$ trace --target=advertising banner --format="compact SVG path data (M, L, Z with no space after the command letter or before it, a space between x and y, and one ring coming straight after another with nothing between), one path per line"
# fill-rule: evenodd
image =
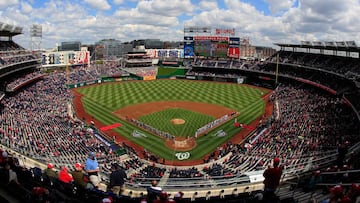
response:
M178 50L169 50L168 54L169 52L169 57L172 58L179 58L179 54L180 55Z
M239 58L240 56L240 49L235 47L229 47L227 56L230 58Z
M162 50L157 50L157 57L161 58L165 58L168 57L168 51L164 49L160 49Z
M58 52L46 52L42 54L42 57L41 62L43 67L59 66L78 65L88 65L90 56L89 51L60 51Z
M193 58L194 56L194 41L193 36L184 36L184 50L183 54L184 58Z
M147 81L150 80L156 80L156 75L152 76L153 75L149 76L143 76L143 80Z
M229 35L234 36L235 34L235 28L230 29L228 28L229 29L216 28L215 30L215 34L218 35Z
M157 58L157 50L155 49L147 49L146 51L147 55L151 58Z
M240 56L240 38L238 37L230 37L229 40L229 47L227 55L230 58L239 58Z
M240 45L240 38L238 37L230 37L229 40L229 47L239 47Z

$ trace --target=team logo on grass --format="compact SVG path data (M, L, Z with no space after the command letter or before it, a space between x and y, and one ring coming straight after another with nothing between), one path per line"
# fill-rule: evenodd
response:
M178 160L185 160L190 158L190 153L188 152L178 152L180 153L176 153L175 156L176 156Z

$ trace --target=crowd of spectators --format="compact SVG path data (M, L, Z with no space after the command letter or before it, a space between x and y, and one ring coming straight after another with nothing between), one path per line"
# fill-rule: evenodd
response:
M359 59L355 58L335 56L303 53L296 53L284 51L279 51L279 75L282 75L301 78L309 80L325 86L337 92L337 94L343 94L360 113L360 104L356 98L360 97L360 92L357 84L359 81L360 77L358 65ZM277 59L274 57L270 58L267 63L258 65L261 71L269 72L274 74L276 71L276 63Z
M74 84L82 82L98 80L102 77L111 77L115 78L125 76L129 76L132 74L142 77L147 76L157 76L157 67L147 67L125 68L120 68L118 64L119 62L115 60L111 61L105 61L101 64L96 64L92 63L91 65L86 67L84 66L74 68L69 73L67 84Z
M225 68L231 68L232 66L232 61L228 60L220 61L213 59L204 59L196 58L198 59L194 59L194 60L191 64L193 65L191 66L206 67L214 67Z
M358 122L348 106L346 106L341 98L327 95L310 88L297 87L286 84L278 87L271 97L272 103L277 104L275 114L262 126L267 132L256 138L250 136L251 143L239 144L228 143L222 148L217 149L205 162L215 161L231 152L231 157L221 164L215 163L205 168L193 168L185 170L163 168L152 165L146 165L136 156L136 152L127 147L136 158L123 161L127 170L133 169L132 178L147 180L152 178L161 179L168 171L171 177L182 178L197 177L207 173L206 177L219 176L231 176L249 171L264 169L275 156L280 156L285 168L295 168L299 170L306 169L313 160L336 153L338 145L347 143L351 145L360 141L358 137L359 127ZM25 88L12 96L6 97L1 101L0 124L0 140L2 144L31 157L46 163L54 163L56 168L65 168L70 169L74 168L74 164L85 160L89 151L95 151L102 168L110 173L109 163L118 159L110 157L110 148L94 137L93 131L81 121L72 119L68 114L68 110L72 97L69 90L65 88L66 78L66 73L57 72L47 75L34 85ZM71 72L69 76L72 81L84 81L98 79L99 73L112 74L118 70L115 63L112 68L107 69L96 66L92 68L81 67ZM224 62L203 61L199 64L222 66ZM239 67L251 67L243 64Z
M11 56L1 57L1 64L0 64L1 66L8 65L21 62L26 61L33 60L37 59L31 54L27 55L25 55Z
M212 59L203 58L199 59L194 59L193 61L189 62L192 66L193 67L200 67L211 68L230 69L246 69L255 70L259 70L261 69L256 66L259 65L264 64L264 62L256 60L235 59L230 59L232 60L226 59Z
M54 99L58 100L62 98L63 99L67 98L67 100L65 101L57 102L59 103L63 103L62 105L64 106L64 102L65 103L70 102L70 98L72 98L69 96L65 97L61 95L65 93L60 93L60 91L63 91L68 93L68 90L64 89L65 90L59 90L59 95L54 95L53 98ZM30 96L34 97L34 93L30 93L33 91L34 92L38 92L31 89L29 90L31 91L25 91L19 94L22 96L19 96L20 101L21 101L21 98L24 99L21 94L30 94ZM336 119L332 120L332 123L328 124L329 125L325 127L336 126L338 125L334 125L335 123L340 122L341 122L342 119L340 119L334 120ZM18 102L17 103L18 107L20 107L22 102ZM54 85L51 86L47 85L43 85L49 87L48 89L51 89L49 88L54 86ZM60 84L58 85L54 82L55 84L55 86L61 86ZM348 125L351 127L347 128L347 129L351 128L352 125ZM74 76L75 75L77 75L76 72L75 70ZM87 77L85 76L81 78L83 79ZM342 113L342 115L348 115L343 113ZM63 114L61 118L65 117ZM44 90L47 91L53 91L51 90ZM330 131L333 132L339 132L337 131ZM40 151L41 153L41 149L36 151ZM53 109L54 109L54 107L50 107ZM15 122L13 123L19 123L17 122L13 121ZM328 119L326 120L331 120L332 119ZM343 119L346 120L350 120L348 119ZM29 134L32 136L32 133ZM54 81L58 81L56 79ZM339 100L335 102L339 102ZM6 103L9 101L5 101ZM26 108L26 105L25 107L22 108ZM292 109L288 110L291 111ZM286 92L285 96L287 94ZM301 93L300 93L301 95L303 94ZM16 125L19 126L19 125L20 124ZM15 129L17 128L15 127L14 127ZM294 98L289 98L292 99ZM325 100L327 99L322 99ZM308 101L303 101L306 102ZM50 75L49 77L51 77ZM32 88L34 88L33 86ZM28 102L27 100L26 102ZM9 103L11 103L10 101ZM323 101L322 103L324 103ZM62 122L64 122L63 120ZM327 121L329 122L331 121ZM343 128L342 130L344 130ZM30 151L32 151L31 149ZM41 85L40 86L41 88ZM65 119L66 121L66 118Z
M12 50L4 51L0 51L0 66L10 65L16 63L32 60L36 60L40 58L40 56L41 56L39 52L32 52L21 49L14 50L10 49Z
M32 72L24 75L20 77L16 78L11 81L8 82L6 88L9 91L13 91L18 88L17 87L21 86L26 83L35 79L43 75L41 72L37 71L36 72Z
M100 78L95 74L95 73L93 68L89 67L81 66L82 67L77 67L72 70L74 71L69 72L68 75L67 83L70 84L75 84L80 82L93 81Z
M156 179L157 180L161 179L164 175L166 171L166 168L153 165L144 165L144 167L140 168L136 173L130 174L130 181L135 185L146 187L150 185L151 181Z
M220 163L214 163L209 167L205 167L204 166L203 171L211 177L214 176L219 176L223 177L232 176L233 174L232 170L229 168Z
M124 70L130 73L141 77L148 76L156 76L157 74L157 67L150 66L152 67L137 67L121 68Z
M169 178L187 178L202 177L203 175L199 170L199 169L195 167L193 167L186 169L182 169L174 168L170 170Z
M304 168L307 163L311 162L310 159L319 158L329 153L335 153L338 145L346 142L351 143L357 143L359 140L356 135L359 130L356 119L351 111L340 98L325 95L312 90L293 87L289 85L280 85L272 96L273 101L279 104L278 112L278 116L273 115L265 126L267 132L255 139L249 138L253 143L247 143L247 146L238 146L232 147L232 152L239 152L232 154L237 158L230 158L228 164L235 162L234 166L240 167L238 162L243 162L245 158L249 162L253 162L253 165L268 165L271 157L280 156L285 166L295 166L299 168Z
M358 80L360 79L360 72L359 59L355 58L327 55L322 54L304 53L300 52L280 51L279 54L279 62L286 64L296 64L315 68L319 68L345 76L349 79ZM275 56L269 60L276 63Z
M245 71L264 73L274 75L270 77L273 78L278 69L279 76L294 78L299 79L304 79L324 86L324 88L337 93L338 94L344 94L360 113L360 103L356 101L356 98L360 96L360 92L356 86L350 81L355 81L359 82L358 63L358 59L354 58L313 54L286 52L288 51L279 51L279 68L277 69L277 59L276 54L265 61L251 60L229 60L230 65L226 67L222 68L222 72L218 70L218 64L221 64L222 60L208 59L195 59L190 63L194 66L185 74L191 76L198 76L234 78L243 77Z
M54 163L56 167L66 166L72 168L74 163L84 160L88 151L96 151L101 163L107 159L111 149L94 136L94 132L78 120L74 120L69 116L68 111L72 97L68 89L65 88L65 77L64 73L57 73L55 74L47 75L43 80L39 81L34 85L28 87L11 97L6 97L1 101L2 109L0 116L1 121L0 128L0 133L1 143L26 155L42 161L46 163L49 162Z
M113 77L128 76L129 74L128 72L121 69L120 69L119 65L119 61L115 60L109 60L107 61L103 61L102 64L93 64L90 66L94 69L95 73L92 74L95 75L102 76Z
M210 77L227 78L235 78L242 77L242 75L241 74L231 73L214 73L214 72L199 70L193 69L186 72L187 77L188 76L206 76Z
M25 49L13 41L11 40L9 41L0 41L0 52L5 51L12 51L19 50L23 50Z
M70 169L64 166L59 170L54 170L54 165L50 163L44 171L36 167L32 168L25 168L14 155L4 150L0 149L0 189L6 191L8 195L12 195L14 200L21 202L78 202L93 202L95 203L102 202L103 199L108 198L113 200L113 202L138 202L138 199L132 199L127 196L123 196L116 193L111 190L120 185L116 182L111 182L108 188L110 190L106 191L96 187L90 182L89 177L83 165L79 163L74 163L74 169ZM110 179L114 180L113 176L117 176L114 166ZM2 198L1 201L6 200Z
M111 77L115 78L124 76L128 76L131 74L127 71L122 69L118 66L119 62L116 60L107 60L109 61L104 61L101 63L91 63L91 65L87 66L83 66L72 68L72 69L69 73L67 84L74 84L83 82L87 82L96 80L100 80L103 77Z

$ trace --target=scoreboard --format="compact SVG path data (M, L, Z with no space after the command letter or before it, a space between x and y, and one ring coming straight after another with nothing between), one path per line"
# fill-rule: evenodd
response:
M184 36L184 58L192 58L196 56L210 57L231 58L239 58L240 54L240 37L217 36Z
M228 48L229 44L229 37L217 36L194 36L194 51L196 56L213 57L221 57L225 58L227 55Z

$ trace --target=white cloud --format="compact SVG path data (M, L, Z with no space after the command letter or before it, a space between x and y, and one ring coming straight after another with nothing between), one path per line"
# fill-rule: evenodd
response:
M113 0L113 3L117 5L123 4L124 2L124 0Z
M180 15L184 13L191 13L194 9L195 6L191 4L190 0L148 0L146 1L139 1L137 7L140 12L151 13L159 15L168 16L176 16Z
M202 10L213 10L218 8L218 5L216 1L202 0L199 4L199 8Z
M4 12L3 11L1 18L0 16L1 22L7 23L13 25L22 26L26 25L30 18L30 16L22 12L15 6L7 8Z
M358 0L350 0L344 1L339 4L338 0L303 0L289 8L283 6L282 10L275 16L266 14L251 3L246 3L241 0L224 0L225 7L221 8L212 2L203 0L194 5L188 0L163 0L142 0L129 9L127 2L135 0L127 0L122 3L123 7L117 7L116 12L110 8L108 12L98 12L82 2L67 0L49 0L37 6L24 0L17 4L8 4L11 0L7 0L8 6L0 11L0 21L6 23L24 27L24 34L13 37L16 42L26 47L29 45L29 27L34 23L43 25L42 47L47 48L53 48L56 42L79 40L84 43L92 43L105 38L114 38L123 41L129 41L142 38L155 38L165 40L181 40L183 36L183 25L203 25L217 27L235 28L237 36L244 37L248 36L254 45L273 46L273 42L285 42L298 43L303 40L318 40L325 41L351 40L360 41L360 29L358 25L358 13L360 13L360 4ZM109 0L113 5L119 0ZM5 5L2 0L0 6ZM182 20L185 16L186 21Z
M175 17L168 16L164 17L164 16L152 13L147 13L141 12L140 13L138 9L132 9L128 10L118 10L115 14L115 16L119 17L119 20L121 24L130 24L149 25L167 27L175 26L179 24L178 20L175 15Z
M92 7L96 9L103 10L109 10L111 8L108 2L106 1L108 0L85 0L85 2L89 4Z
M360 11L360 3L354 0L344 1L340 4L335 0L317 1L307 0L303 0L298 8L294 9L290 9L288 13L283 16L283 21L287 22L292 24L292 28L294 33L314 33L321 38L321 36L328 36L334 33L340 34L341 33L347 33L349 37L353 34L354 38L356 33L360 31L360 27L356 26L358 19L358 14Z
M25 2L21 2L21 9L23 13L27 14L31 12L32 11L32 7L29 3Z
M272 13L275 14L281 11L287 10L293 6L296 1L297 0L264 0L269 4L269 8Z
M0 8L7 8L7 7L15 5L19 3L19 1L17 0L0 0Z

